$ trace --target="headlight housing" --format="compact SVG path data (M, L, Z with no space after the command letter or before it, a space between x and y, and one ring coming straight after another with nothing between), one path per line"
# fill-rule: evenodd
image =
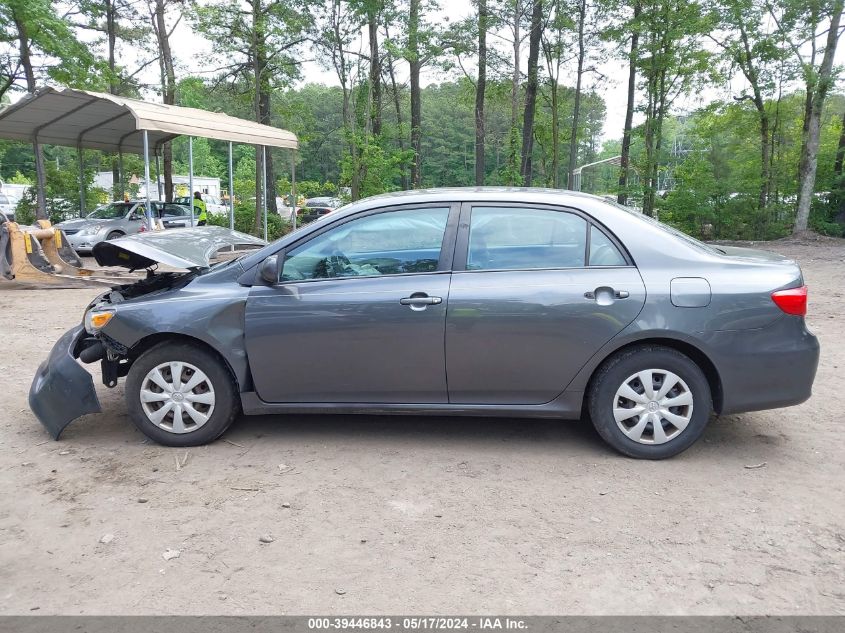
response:
M105 310L91 309L86 312L84 320L84 326L86 331L90 334L95 334L107 324L114 317L115 311L113 310Z
M79 231L79 235L92 235L97 233L103 228L103 224L98 224L86 227Z

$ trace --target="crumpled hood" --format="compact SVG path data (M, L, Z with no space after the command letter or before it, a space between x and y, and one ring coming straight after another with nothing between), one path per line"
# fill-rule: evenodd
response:
M212 257L223 248L242 246L266 246L266 242L259 238L218 226L203 226L142 233L96 244L93 249L93 255L100 266L122 266L132 270L146 268L158 263L190 270L208 268Z

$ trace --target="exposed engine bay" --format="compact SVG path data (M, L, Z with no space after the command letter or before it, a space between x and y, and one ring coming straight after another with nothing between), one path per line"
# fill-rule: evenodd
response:
M96 306L111 305L159 291L178 288L185 285L196 276L196 272L157 272L153 269L148 269L146 277L136 282L129 284L113 285L110 290L100 295L89 305L88 309Z
M81 362L88 364L101 361L102 383L109 388L116 386L119 378L127 374L133 358L131 350L102 332L89 333L79 339L74 354ZM101 309L139 297L182 287L197 276L198 272L157 272L150 267L145 278L133 283L113 286L110 290L100 295L89 304L86 311Z

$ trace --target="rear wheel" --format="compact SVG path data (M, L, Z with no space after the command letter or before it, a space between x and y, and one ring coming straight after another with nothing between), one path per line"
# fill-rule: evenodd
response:
M711 394L708 381L699 367L688 357L674 349L658 346L644 346L627 350L610 358L599 370L594 378L588 396L588 407L594 426L603 439L619 452L632 457L648 459L661 459L673 456L685 450L699 438L707 424L712 408Z
M237 392L233 378L222 360L207 350L190 344L165 342L155 346L140 356L133 364L128 374L126 386L126 404L133 421L140 431L158 443L169 446L195 446L213 441L227 429L237 415Z

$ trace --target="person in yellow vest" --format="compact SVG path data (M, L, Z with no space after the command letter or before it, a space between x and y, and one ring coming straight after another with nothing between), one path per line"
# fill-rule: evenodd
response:
M194 192L193 207L194 213L197 213L197 226L205 226L207 223L207 212L206 203L203 201L201 193L197 191L198 192Z

